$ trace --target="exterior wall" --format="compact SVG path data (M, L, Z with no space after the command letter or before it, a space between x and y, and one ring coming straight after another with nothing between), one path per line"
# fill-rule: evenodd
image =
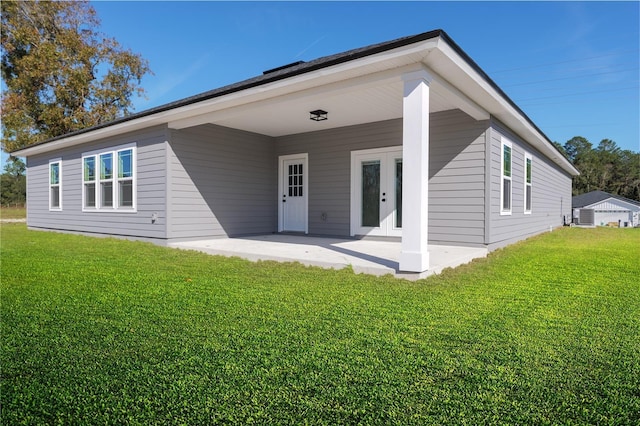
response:
M429 242L447 244L483 245L485 241L485 142L489 121L478 122L458 109L440 113L432 114L430 123L429 204Z
M486 242L490 249L497 248L562 225L570 222L572 213L571 207L572 197L571 191L572 177L562 170L548 159L511 132L496 120L491 122L488 169L490 184ZM512 142L512 213L508 215L500 215L501 205L500 191L501 185L501 139L503 135ZM532 210L530 214L524 214L525 171L524 166L525 151L532 155Z
M605 226L612 222L620 223L620 226L624 227L626 222L628 227L636 226L637 222L638 212L640 212L640 206L636 206L625 202L613 199L610 199L603 202L584 207L586 208L593 209L595 213L595 217L594 224L598 226Z
M459 110L435 113L430 116L431 130L430 138L429 239L432 243L484 244L484 180L485 132L489 122L477 122ZM281 137L276 140L276 156L301 153L309 153L309 230L310 234L345 236L350 235L350 181L351 151L396 146L402 146L402 119L386 121ZM325 212L327 220L322 220Z
M308 153L308 176L309 188L308 192L309 234L340 236L350 236L350 183L351 151L402 145L402 120L391 120L381 122L338 128L277 138L276 145L276 157L289 154ZM322 213L326 213L326 220L322 219Z
M29 227L76 232L80 232L149 238L166 238L166 207L165 203L166 185L165 162L167 141L165 127L155 127L144 131L134 132L115 138L104 139L93 143L27 158L27 223ZM137 196L137 212L82 212L82 153L136 142L137 162L136 168ZM62 211L49 211L49 160L61 157ZM152 222L152 214L157 214L157 220Z
M168 155L169 184L168 191L168 239L180 239L222 237L273 232L277 231L277 206L276 202L277 182L277 162L274 153L274 140L266 136L213 125L202 125L193 128L171 131L171 140Z
M220 237L277 232L277 195L278 155L308 153L309 207L309 233L321 235L348 236L350 232L350 172L352 151L397 146L402 144L402 118L385 121L276 138L212 125L204 125L182 130L170 130L158 127L55 152L28 157L28 226L37 228L160 239L187 239ZM429 180L429 243L485 245L496 248L563 224L563 216L571 218L571 177L496 121L476 121L459 110L431 114ZM132 143L137 145L137 212L82 212L82 153ZM512 215L500 216L501 138L504 134L512 143ZM48 163L53 158L62 158L62 211L49 211ZM533 201L531 214L524 214L524 152L533 155Z

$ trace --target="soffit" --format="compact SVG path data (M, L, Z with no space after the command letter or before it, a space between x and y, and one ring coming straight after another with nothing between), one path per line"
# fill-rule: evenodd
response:
M402 74L424 68L436 78L430 83L430 112L459 108L477 118L492 115L507 125L524 139L549 157L571 174L577 174L577 170L553 148L544 135L484 76L479 68L439 36L433 38L319 69L202 100L184 103L127 121L53 141L44 145L28 148L16 154L27 155L54 150L157 125L167 125L171 128L181 129L208 123L274 136L294 134L402 117L403 87ZM317 109L328 111L329 120L318 122L309 119L309 111Z
M181 129L207 123L244 130L275 137L398 118L402 118L403 102L403 84L400 73L395 76L378 82L373 86L358 78L348 80L350 87L339 84L323 86L321 91L308 90L254 102L236 107L227 108L182 120L178 120L168 123L171 128ZM437 84L432 84L430 98L430 112L436 112L456 108L454 104L444 88ZM310 111L321 109L328 112L328 119L324 121L314 121L310 119Z

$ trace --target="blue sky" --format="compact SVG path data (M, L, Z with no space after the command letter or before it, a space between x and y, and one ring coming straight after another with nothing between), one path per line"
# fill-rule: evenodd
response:
M309 60L354 48L437 29L444 29L552 140L563 144L573 136L584 136L596 146L601 139L611 139L624 149L640 151L640 57L640 2L429 2L220 2L98 1L92 3L101 19L103 31L148 60L154 73L143 80L148 99L135 99L136 112L258 75L266 70L299 60Z

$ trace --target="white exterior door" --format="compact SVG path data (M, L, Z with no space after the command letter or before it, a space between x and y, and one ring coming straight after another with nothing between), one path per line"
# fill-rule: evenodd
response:
M351 207L351 235L402 236L402 148L398 147L358 151L352 152Z
M281 156L279 163L279 231L303 232L308 234L308 200L307 154Z

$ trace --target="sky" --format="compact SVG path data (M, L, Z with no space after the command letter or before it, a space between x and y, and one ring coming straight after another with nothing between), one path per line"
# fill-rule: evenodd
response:
M133 99L137 112L259 75L265 70L300 60L306 61L356 48L442 28L503 90L538 126L551 140L563 144L574 136L584 136L595 146L603 139L611 139L624 149L640 151L640 3L636 1L620 2L494 2L475 1L345 2L253 2L91 1L102 23L100 30L148 60L153 73L142 80L147 97Z

